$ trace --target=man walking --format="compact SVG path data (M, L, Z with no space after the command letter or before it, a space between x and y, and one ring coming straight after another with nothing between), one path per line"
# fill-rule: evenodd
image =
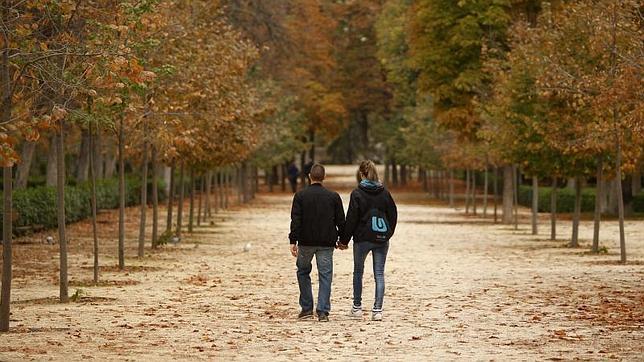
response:
M330 298L333 273L333 253L338 241L338 237L342 234L345 222L345 216L341 198L337 193L326 189L322 184L325 178L325 168L319 164L312 165L309 175L311 185L295 194L291 212L291 231L289 235L291 254L296 257L297 275L300 293L299 302L301 309L298 319L312 318L314 305L310 275L312 268L312 260L315 255L319 279L319 285L317 305L316 309L319 321L327 321L330 310Z
M287 168L287 173L289 182L293 193L296 193L297 189L297 183L300 172L296 165L294 161L290 161Z

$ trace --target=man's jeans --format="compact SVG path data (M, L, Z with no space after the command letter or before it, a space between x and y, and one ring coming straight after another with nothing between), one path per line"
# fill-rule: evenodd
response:
M389 242L385 243L361 242L354 242L353 246L354 264L353 284L354 294L354 307L362 307L362 292L364 268L365 260L370 251L372 252L373 266L373 271L376 285L374 306L372 311L377 312L382 311L385 288L385 282L384 273L387 254L389 246Z
M313 310L313 298L310 274L312 269L312 261L315 255L319 279L318 301L316 310L319 312L324 312L328 314L330 310L330 298L333 273L333 247L299 246L296 264L297 268L297 276L300 293L299 303L303 311L309 311Z

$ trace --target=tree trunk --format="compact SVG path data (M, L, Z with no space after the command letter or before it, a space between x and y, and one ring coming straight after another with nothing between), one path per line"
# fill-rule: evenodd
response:
M219 205L221 201L220 200L221 195L220 192L221 185L219 179L219 173L218 171L214 171L210 174L212 175L211 184L212 188L213 186L213 191L212 191L214 198L214 200L212 204L214 206L214 210L215 214L219 212Z
M551 234L550 239L554 241L556 238L557 233L556 229L557 221L557 195L558 191L557 178L556 175L553 179L551 194L550 216L551 218Z
M624 205L622 185L622 143L620 125L617 104L617 100L613 100L612 111L613 128L615 140L615 150L616 152L615 163L617 186L617 197L619 225L620 245L620 259L621 263L626 263L627 259L625 241L624 218ZM617 3L612 3L611 30L610 74L609 83L610 87L615 87L615 80L618 69L617 60L617 30L618 26Z
M205 176L199 178L200 182L199 188L201 189L198 195L197 196L197 226L200 227L201 225L202 216L203 200L203 196L205 193L205 185L204 178Z
M61 120L58 141L56 145L57 185L57 204L58 226L60 254L60 302L65 303L69 302L68 287L67 245L66 234L65 207L65 174L64 139L64 121Z
M511 224L512 222L513 203L514 197L514 182L513 180L514 170L512 165L506 165L503 169L503 199L502 208L503 206L502 214L503 212L502 219L503 224Z
M579 233L579 228L581 209L581 177L577 176L574 183L575 187L575 201L573 221L572 238L570 244L571 247L579 247L578 237Z
M403 164L401 164L400 167L400 179L402 187L407 185L408 174L407 165Z
M286 176L287 172L285 163L280 166L280 178L281 190L282 192L286 192Z
M226 191L226 185L224 177L225 177L225 172L223 171L219 171L218 170L216 179L219 197L219 205L221 209L224 209L226 205L225 206L224 194Z
M473 168L470 175L472 184L471 189L472 198L473 214L477 216L477 191L476 186L477 188L476 179L476 172Z
M240 206L243 202L243 186L242 175L242 171L241 167L236 167L235 172L235 183L237 191L237 201Z
M618 216L619 212L619 208L618 203L619 203L618 190L621 189L621 181L618 182L618 178L614 178L610 183L609 188L610 186L610 190L608 193L608 210L609 214L614 216Z
M390 186L391 182L391 178L390 165L388 157L385 157L384 168L384 177L385 185Z
M78 159L76 178L78 182L83 182L87 181L88 177L89 161L90 152L91 148L89 142L89 130L83 129L81 131L81 141L79 150Z
M625 239L624 216L624 206L622 188L622 181L621 160L622 156L621 141L617 135L616 138L616 159L615 163L616 171L616 184L617 188L616 192L616 196L618 207L619 228L620 242L620 259L621 263L626 263L627 259L626 250ZM617 122L617 112L615 108L613 110L613 117L616 124Z
M538 179L535 175L532 178L532 235L538 235L538 215L539 193L539 186Z
M119 116L118 145L119 180L119 209L118 253L119 269L124 271L125 265L125 261L124 257L125 249L125 203L126 198L125 191L126 193L125 184L125 138L124 119L124 115Z
M249 168L247 163L243 163L242 166L241 172L242 184L242 195L243 203L245 203L249 202L250 198L250 175Z
M195 204L196 182L194 174L194 170L195 169L191 168L190 173L190 184L189 207L189 217L188 232L193 234Z
M399 182L398 173L398 168L395 160L392 160L391 164L391 168L392 182L394 186L398 186Z
M93 122L89 122L89 150L90 150L88 170L89 176L91 183L91 194L92 224L93 248L93 281L96 286L99 281L99 248L97 224L97 198L96 181L97 177L96 166L96 155L93 151L95 148L95 132L93 128ZM92 99L88 97L88 112L91 112Z
M8 332L10 325L10 306L11 294L12 272L12 190L12 167L3 167L3 174L3 240L2 246L3 252L2 277L2 285L0 301L0 332ZM7 110L3 110L3 118L8 118L6 116ZM7 107L6 103L3 107Z
M3 253L2 280L2 286L0 294L0 332L8 332L10 327L10 309L11 293L12 271L12 223L13 219L12 200L12 194L13 170L11 165L3 165L3 241L2 245ZM1 115L1 123L6 124L10 122L12 117L12 95L11 88L12 72L9 64L9 50L5 42L0 71L0 90L5 99L0 99ZM2 16L4 27L8 27L4 20L9 18L10 7L7 1L5 1ZM5 36L4 41L7 42L12 34L11 29Z
M487 217L488 201L488 180L489 172L487 164L486 164L484 172L484 185L483 206L483 217Z
M50 187L55 187L57 183L57 162L56 157L58 146L58 135L54 135L50 138L49 151L47 159L46 174L46 185Z
M168 191L167 200L167 210L166 229L166 233L170 233L172 229L173 211L173 206L175 194L175 163L174 160L170 169L170 180L169 184L170 186Z
M449 172L449 207L454 207L454 176L453 169L450 169Z
M315 152L316 148L315 143L315 131L313 128L309 133L309 139L311 143L311 146L309 152L310 163L315 163Z
M158 179L159 173L158 160L157 147L153 144L151 148L152 175L152 204L153 202L152 238L151 245L153 249L157 247L158 243L158 220L159 216L158 201Z
M229 207L229 191L231 186L230 173L230 169L228 168L227 167L223 174L224 178L225 178L224 183L224 209L228 209Z
M246 162L242 166L242 181L243 195L243 199L244 203L246 203L250 201L251 195L251 181L252 175L250 171L249 166Z
M637 164L634 172L632 176L632 186L631 188L632 192L632 196L635 196L642 192L642 183L641 166Z
M514 226L515 230L518 230L518 202L519 180L519 175L518 168L515 164L512 169L513 171L513 198L514 203L513 207L514 211Z
M138 258L144 258L145 235L147 220L147 192L148 170L148 142L146 137L144 136L143 145L143 158L141 171L142 171L141 191L140 202L141 200L140 211L140 224L138 244ZM147 124L144 119L143 124L144 134L147 135Z
M626 252L625 238L624 217L624 205L622 191L622 184L618 181L617 184L617 189L618 213L619 225L620 247L620 263L626 263L627 259ZM621 171L618 167L617 174L618 180L622 178ZM616 163L619 162L621 163L621 159L620 161L616 161Z
M273 165L271 169L271 184L275 186L276 185L278 185L279 179L279 173L280 165Z
M494 221L495 225L498 221L498 189L499 175L499 171L497 166L495 166L494 169L494 181L493 185L494 201L493 199L494 204L493 207Z
M303 151L300 156L301 166L300 170L301 170L300 178L301 180L301 187L302 189L306 187L307 183L306 179L308 175L307 175L305 171L306 159L306 153L307 152Z
M265 172L266 172L267 176L269 193L273 193L274 192L273 183L273 179L275 167L271 167L273 168L267 168Z
M419 180L422 184L423 191L427 193L429 192L429 187L428 172L431 173L431 171L428 171L422 168L419 168Z
M252 199L255 199L257 194L259 190L259 175L258 168L257 166L253 166L253 182L254 180L252 191Z
M470 169L468 168L466 169L465 178L466 189L465 192L465 213L469 215L470 200L469 195L470 197Z
M99 127L96 127L95 134L93 135L94 139L94 147L92 147L92 151L94 159L95 173L96 178L105 178L104 171L105 167L104 166L104 160L102 142L102 137L101 132Z
M180 168L179 181L179 195L177 215L177 219L176 234L177 238L181 238L182 227L183 207L185 195L185 182L184 184L185 166L182 161Z
M593 237L592 252L598 253L599 249L599 236L600 232L601 212L601 200L603 177L603 162L599 161L597 168L597 172L596 179L597 179L596 186L596 194L594 216L594 230Z
M20 156L21 162L17 165L15 185L15 189L21 189L27 187L33 158L37 144L35 142L31 142L25 141L22 146Z
M204 211L204 222L207 217L212 217L211 204L211 200L213 184L212 183L213 175L212 171L208 171L205 175L205 188Z
M106 178L110 178L114 177L115 169L116 171L117 157L119 157L115 153L112 147L110 147L110 151L105 162L104 177Z

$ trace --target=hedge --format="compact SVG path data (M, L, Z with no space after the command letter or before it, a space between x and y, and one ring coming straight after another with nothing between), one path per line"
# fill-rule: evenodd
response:
M632 202L633 211L637 213L644 213L644 192L637 194L633 199Z
M55 187L40 186L15 190L13 194L13 226L18 228L38 225L48 229L57 227L56 191ZM91 191L91 185L89 181L75 186L66 186L65 195L66 223L72 223L91 217L90 201ZM97 180L97 209L114 209L119 207L118 184L118 179ZM141 179L133 177L126 179L126 206L133 206L140 203ZM159 199L164 201L167 196L162 182L159 182ZM151 181L148 188L149 193L148 200L151 200ZM0 214L0 222L2 219L2 214Z
M575 194L574 190L566 188L557 188L557 212L566 213L574 212ZM595 189L585 188L587 189L582 189L581 212L593 212L595 203ZM550 199L552 191L552 187L539 187L539 212L550 212ZM518 197L519 204L530 208L532 204L532 187L528 186L520 186Z
M559 188L557 191L557 212L568 213L574 212L574 208L575 194L574 190L566 188ZM594 212L596 189L592 188L583 188L582 195L581 212ZM551 187L539 187L539 212L550 212L550 200L552 189ZM528 186L520 186L518 196L520 205L528 207L532 206L532 187ZM635 196L632 201L632 208L635 213L644 213L644 192Z

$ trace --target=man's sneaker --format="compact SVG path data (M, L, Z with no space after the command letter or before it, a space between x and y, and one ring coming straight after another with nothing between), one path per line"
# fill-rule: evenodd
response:
M313 311L311 310L307 310L309 311L301 311L298 316L298 318L299 320L308 319L313 317Z
M329 320L328 313L323 312L319 312L318 314L318 318L319 322L329 322Z
M382 321L383 317L382 312L380 311L378 312L373 312L372 315L372 320L375 321Z
M362 316L362 308L354 305L352 307L349 315L354 318L361 318Z

